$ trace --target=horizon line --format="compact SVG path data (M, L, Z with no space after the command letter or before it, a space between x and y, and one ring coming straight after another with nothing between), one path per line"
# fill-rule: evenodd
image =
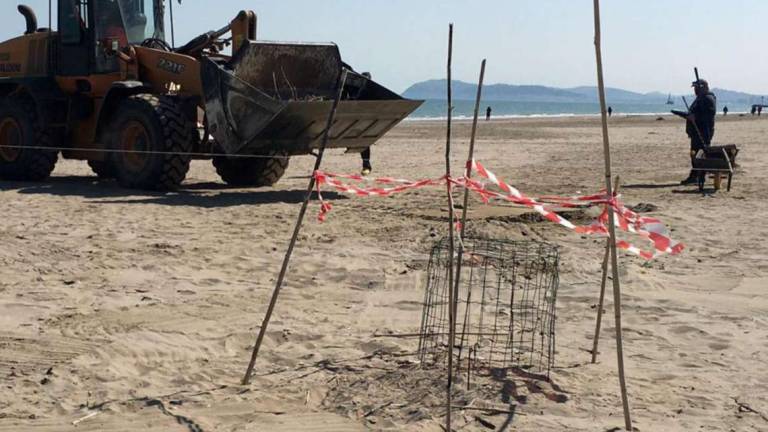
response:
M568 90L580 88L597 88L597 84L589 85L581 85L566 87L559 87L555 85L524 83L526 84L516 84L510 83L499 82L495 83L482 85L485 88L498 85L509 86L515 86L519 87L523 86L542 87L563 90ZM677 93L669 91L654 90L646 92L631 90L624 88L607 86L606 89L620 90L641 95L647 95L655 93L664 94L670 94L674 96L688 95L694 93ZM744 94L749 96L762 97L768 96L768 93L762 94L751 93L744 91L718 87L713 87L712 90L719 90ZM408 86L402 93L404 93L411 88L416 85L432 81L447 81L447 78L433 78L416 82ZM452 79L453 83L458 82L476 87L478 83L469 82L459 79Z

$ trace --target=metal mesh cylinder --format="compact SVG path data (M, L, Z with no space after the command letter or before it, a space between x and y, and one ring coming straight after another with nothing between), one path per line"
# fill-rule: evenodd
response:
M559 256L557 247L549 244L529 241L508 241L468 238L463 241L464 248L461 279L457 295L456 340L452 351L456 360L475 369L520 368L531 373L548 375L554 362L556 303L556 297L559 280L558 272ZM428 266L419 345L419 356L423 365L433 365L445 363L448 353L449 317L449 288L448 284L449 254L448 239L441 239L433 248ZM455 271L458 259L455 255L453 265Z

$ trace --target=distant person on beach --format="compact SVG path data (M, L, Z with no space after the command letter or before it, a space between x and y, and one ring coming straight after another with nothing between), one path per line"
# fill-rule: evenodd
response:
M750 114L754 116L756 113L757 109L756 105L753 105L751 108Z
M611 106L609 106L607 112L608 112L608 116L611 117L613 112L613 110Z
M690 156L692 165L699 150L705 149L711 144L715 131L716 97L710 90L708 81L701 79L691 83L695 90L696 98L690 107L686 125L686 132L690 139ZM698 182L698 177L706 174L696 172L691 170L689 176L680 184L694 184Z
M728 112L729 112L729 110L727 106L724 106L723 111L723 115L726 116L727 116Z
M486 110L486 121L490 121L492 113L492 109L489 105Z
M761 114L763 106L761 105L760 104L757 108L757 115L760 116L761 116Z
M362 169L361 173L364 177L368 175L372 172L371 155L371 151L370 146L360 153L362 160Z
M371 150L369 146L360 153L362 161L362 167L361 173L364 177L368 175L372 172L371 155ZM363 72L361 75L371 81L372 75L368 72Z

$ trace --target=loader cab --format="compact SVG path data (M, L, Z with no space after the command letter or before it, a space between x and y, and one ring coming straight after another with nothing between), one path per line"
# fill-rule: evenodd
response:
M61 76L82 76L94 74L106 74L120 71L120 66L115 52L129 45L139 45L148 40L164 40L164 7L163 0L59 0L58 26L60 39L57 74Z

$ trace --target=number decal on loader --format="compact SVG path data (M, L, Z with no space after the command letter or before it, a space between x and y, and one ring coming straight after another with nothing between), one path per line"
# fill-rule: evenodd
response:
M21 71L21 64L15 63L0 63L0 73L20 73Z
M165 58L161 58L158 64L158 68L171 73L179 75L183 73L185 69L185 65L174 62Z

